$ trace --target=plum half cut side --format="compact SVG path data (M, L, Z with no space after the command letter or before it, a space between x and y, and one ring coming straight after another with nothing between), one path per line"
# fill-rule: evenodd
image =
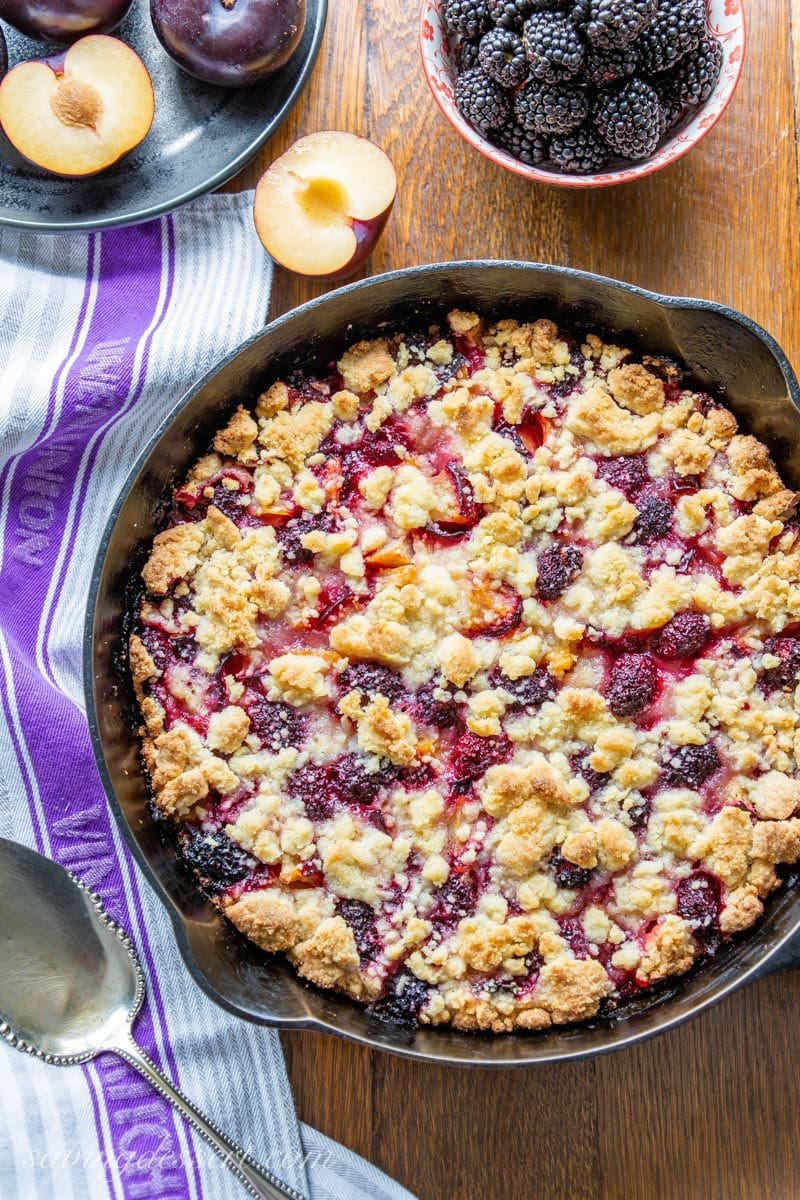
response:
M365 139L343 131L322 131L299 139L267 169L256 188L254 207L255 230L266 249L279 264L303 276L335 281L350 276L365 260L385 226L395 198L397 179L390 159L377 145Z
M5 76L0 87L0 123L11 144L27 159L52 174L73 177L89 176L107 168L142 142L151 128L154 112L154 95L150 76L137 54L122 42L106 35L90 35L54 58L20 63Z

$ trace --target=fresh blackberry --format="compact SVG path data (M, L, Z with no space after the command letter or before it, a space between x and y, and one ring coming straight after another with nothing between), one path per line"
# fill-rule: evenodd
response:
M487 0L444 0L442 7L442 13L445 23L450 31L467 38L478 38L489 27L489 17Z
M626 717L634 715L648 706L655 697L658 690L658 674L655 664L648 654L621 654L614 664L606 694L608 706L617 717Z
M562 83L554 85L536 82L529 85L517 94L515 102L515 113L519 124L529 132L548 135L569 133L583 123L589 111L589 102L585 92L581 88Z
M657 12L653 20L636 41L641 70L646 74L652 74L667 70L699 45L705 30L705 0L659 0Z
M531 72L534 77L552 83L559 82L572 77L581 69L584 57L584 47L577 29L570 19L560 12L535 12L525 23L523 37L525 47L531 66Z
M513 31L501 29L493 29L483 36L479 48L479 63L487 75L505 88L514 88L523 83L528 73L528 61L520 36Z
M510 106L508 98L502 88L485 74L478 66L465 72L456 79L454 92L456 105L467 121L479 130L497 128L505 124L510 114Z
M669 78L664 78L663 82L658 84L656 88L659 98L661 113L662 136L674 129L686 114L688 110L686 105L682 103Z
M668 748L667 755L662 762L659 782L663 787L670 788L686 787L695 790L710 778L722 765L718 752L712 742L699 745L685 745L678 748Z
M637 57L635 47L626 46L619 49L610 50L604 49L591 49L587 52L584 70L586 80L599 87L607 87L634 74L637 66Z
M661 110L657 93L649 84L634 76L630 81L614 91L603 91L598 94L593 113L593 120L601 137L609 148L621 157L636 160L647 158L655 149L661 135Z
M536 8L542 7L533 0L487 0L489 17L493 25L497 28L521 32L524 22Z
M182 851L185 858L196 871L206 885L218 890L242 879L253 871L257 864L255 859L222 832L206 832L201 829L192 830L182 845Z
M721 71L723 56L722 44L715 37L706 37L701 42L697 50L680 61L670 79L670 88L681 105L685 107L695 107L705 102L713 91Z
M496 145L520 161L530 166L535 166L541 163L547 157L547 144L544 138L536 133L530 133L519 124L515 122L502 128L494 135L493 140Z
M583 31L583 29L589 21L591 9L591 0L575 0L570 15L573 23Z
M607 148L590 125L586 124L566 135L554 137L550 143L549 159L564 172L572 174L592 174L602 169L608 158Z
M461 38L455 52L457 71L460 74L478 65L478 57L480 42L474 39L469 39Z
M586 31L589 41L598 46L608 49L617 49L634 41L650 23L656 14L657 0L591 0L589 18Z
M563 547L556 542L538 555L537 562L538 576L536 586L536 594L539 599L547 601L558 599L577 576L583 564L583 557L579 549L573 546Z

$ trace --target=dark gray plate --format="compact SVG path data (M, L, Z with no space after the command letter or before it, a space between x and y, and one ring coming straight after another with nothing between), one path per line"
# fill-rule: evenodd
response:
M286 118L304 86L316 59L326 22L327 0L307 0L308 18L304 36L294 56L284 68L253 88L223 89L204 84L182 72L161 47L151 25L148 0L137 0L116 34L138 52L152 76L156 99L155 119L149 135L137 149L107 171L90 179L72 180L46 174L22 158L0 132L0 224L42 232L100 228L139 222L163 213L222 185L244 166ZM34 42L6 27L10 65L53 52L45 43Z

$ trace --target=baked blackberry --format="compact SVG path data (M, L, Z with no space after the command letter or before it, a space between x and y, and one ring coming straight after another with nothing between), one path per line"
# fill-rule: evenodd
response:
M502 88L479 67L475 67L461 74L456 81L454 91L455 102L459 110L468 122L480 130L495 129L505 124L510 114L510 105L509 100Z
M492 24L498 28L521 32L524 22L539 5L533 0L487 0L489 17Z
M627 159L638 160L648 157L656 148L663 129L660 102L655 89L642 79L634 78L614 91L599 92L593 112L594 123L602 139L613 152Z
M479 62L485 73L505 88L514 88L523 83L528 74L528 63L521 37L513 31L497 28L484 35L479 45Z
M588 39L597 46L609 49L617 49L634 41L653 19L656 13L658 0L591 0L589 16L586 31Z
M530 132L518 123L516 122L504 126L494 134L492 139L495 145L504 150L515 158L529 166L539 165L547 156L547 143L542 136L534 132Z
M524 24L523 40L533 76L550 83L560 82L577 74L583 63L585 50L577 29L570 19L560 12L535 12Z
M555 85L536 83L528 86L518 93L515 102L515 113L519 124L529 133L544 135L567 134L583 123L589 112L589 100L584 90L579 87L561 83Z
M634 74L637 67L637 58L635 46L626 46L616 50L596 49L590 48L586 55L584 71L586 80L599 87L607 87Z
M723 52L721 43L715 37L704 37L697 50L680 61L670 79L670 87L676 99L682 107L695 107L703 103L711 94L719 78L722 66Z
M459 74L472 68L478 65L478 56L480 44L478 40L462 38L458 44L455 54L457 70Z
M554 137L551 142L549 155L551 161L563 171L572 174L592 174L602 169L608 160L608 149L591 126L587 123L567 135Z
M704 0L659 0L657 12L653 20L637 40L640 69L644 74L653 74L667 70L699 45L705 30L705 9Z
M212 890L220 890L246 877L257 865L256 860L240 846L222 832L207 832L199 828L188 832L182 840L182 853L187 862L197 871L205 886Z
M488 28L490 23L487 0L443 0L442 13L445 23L450 31L468 38L478 38Z

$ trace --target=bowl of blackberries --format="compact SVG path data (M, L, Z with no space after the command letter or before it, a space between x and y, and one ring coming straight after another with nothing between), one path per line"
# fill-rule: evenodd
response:
M496 163L531 180L569 187L595 187L636 180L671 163L695 146L723 115L739 82L747 43L742 0L424 0L419 41L425 73L435 98L446 117L467 142Z

